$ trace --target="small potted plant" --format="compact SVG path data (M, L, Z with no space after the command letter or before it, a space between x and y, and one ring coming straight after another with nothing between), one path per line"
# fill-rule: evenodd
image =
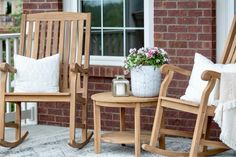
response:
M164 49L155 47L153 48L142 48L138 49L134 48L130 49L130 54L126 57L124 67L126 69L126 73L131 71L131 87L132 93L134 96L143 97L150 97L157 96L159 93L161 78L160 70L159 68L164 64L168 63L168 55L166 51Z

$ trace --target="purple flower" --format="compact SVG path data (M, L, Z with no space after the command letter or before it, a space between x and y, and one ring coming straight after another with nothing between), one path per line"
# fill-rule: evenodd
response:
M125 69L123 71L124 75L127 75L129 72L129 70ZM125 68L126 68L126 67L125 66Z
M130 54L136 53L136 48L131 49L133 48L131 48L129 51Z
M149 49L149 50L146 54L146 55L149 59L153 57L153 56L156 52L157 51L153 49Z

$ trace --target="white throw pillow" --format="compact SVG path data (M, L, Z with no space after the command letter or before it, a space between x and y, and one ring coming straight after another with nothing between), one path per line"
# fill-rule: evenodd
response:
M202 73L206 70L211 70L219 72L229 72L236 73L236 64L214 64L212 61L198 53L195 54L193 69L192 68L192 73L190 77L189 84L185 92L185 96L184 94L180 99L190 101L197 103L200 103L202 94L207 84L207 81L202 80L201 77ZM208 104L214 104L216 88L214 88L209 97Z
M36 60L36 59L31 58L18 55L14 54L14 65L17 70L17 73L15 74L14 87L14 92L58 92L59 90L59 54L54 55L49 57L44 57L46 58Z

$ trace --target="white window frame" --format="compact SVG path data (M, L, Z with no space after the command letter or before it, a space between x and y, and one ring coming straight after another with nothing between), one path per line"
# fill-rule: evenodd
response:
M154 45L154 4L154 0L149 0L144 2L144 47L153 47ZM90 58L90 64L95 65L106 65L117 66L121 66L125 63L124 62L125 57L106 56L97 56L91 55ZM78 8L80 8L79 4L78 4L77 0L63 0L63 11L68 12L77 12Z

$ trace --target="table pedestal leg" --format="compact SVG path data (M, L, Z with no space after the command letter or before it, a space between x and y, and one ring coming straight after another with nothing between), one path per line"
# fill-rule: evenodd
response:
M98 153L96 154L100 153L101 149L101 117L100 110L100 106L97 106L95 101L93 102L94 112L94 139L95 153Z
M125 108L120 108L120 131L125 131L126 130L125 123ZM127 146L125 144L121 144L123 146Z
M120 131L125 131L126 130L125 125L125 108L120 108Z
M140 146L141 148L140 136L140 132L141 134L140 129L140 104L136 104L135 111L135 116L134 114L135 118L134 116L135 122L135 132L134 130L135 134L135 157L140 157L140 153L141 149Z

